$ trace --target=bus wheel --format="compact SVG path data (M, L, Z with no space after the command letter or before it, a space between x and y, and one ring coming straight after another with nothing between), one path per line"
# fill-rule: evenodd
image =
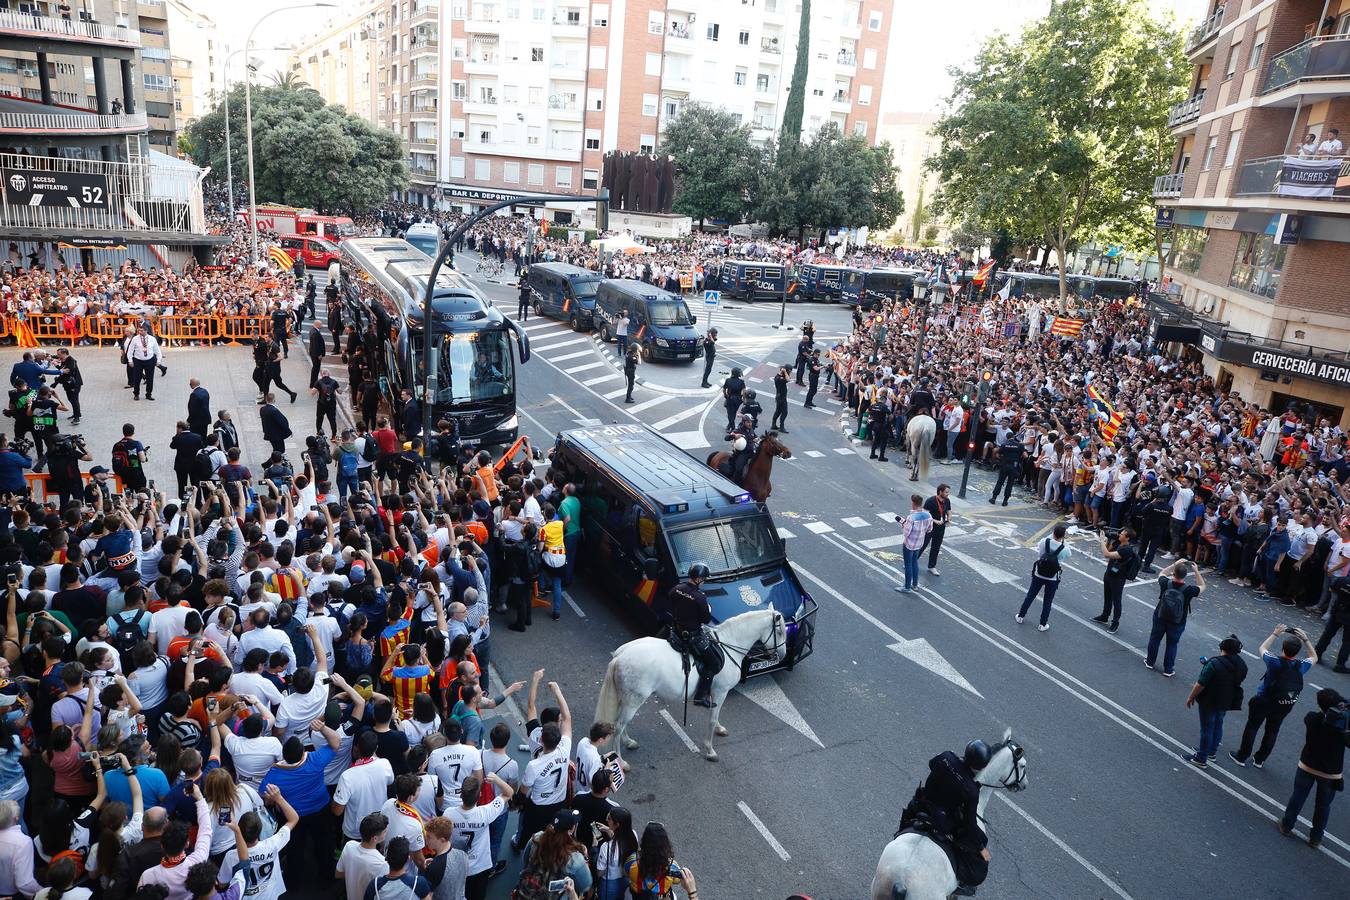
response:
M536 317L543 317L540 300L536 300L533 305L533 311Z

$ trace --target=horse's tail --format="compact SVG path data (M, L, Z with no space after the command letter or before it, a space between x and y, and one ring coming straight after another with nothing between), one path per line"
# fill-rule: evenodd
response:
M916 449L917 457L918 478L922 481L927 481L929 474L929 468L932 455L931 439L933 435L929 435L927 440L922 440Z
M617 680L617 655L608 662L598 699L594 721L616 724L620 710L620 695Z

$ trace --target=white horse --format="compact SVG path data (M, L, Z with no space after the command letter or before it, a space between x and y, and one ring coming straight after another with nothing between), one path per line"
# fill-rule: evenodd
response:
M889 842L882 852L871 887L870 900L947 900L959 885L945 851L925 835L909 832L901 834ZM1021 747L1011 741L1011 728L1004 732L1003 741L996 745L988 765L977 774L975 779L981 786L978 813L980 821L985 821L985 811L994 789L1021 790L1025 788L1027 763Z
M625 741L627 726L640 707L654 693L670 704L682 704L687 696L692 696L698 675L693 659L686 679L681 657L663 638L645 637L628 642L615 650L607 667L594 720L615 724L616 730L615 748L637 749L638 743L630 737ZM717 705L711 710L705 756L713 762L719 757L713 747L713 736L728 734L719 722L719 714L727 695L740 680L743 660L757 643L775 652L781 662L786 652L786 630L782 614L773 608L742 613L712 627L725 656L725 664L713 680L710 694Z
M906 428L911 476L910 481L927 480L929 467L932 456L932 447L937 429L937 423L931 415L919 414L910 419Z

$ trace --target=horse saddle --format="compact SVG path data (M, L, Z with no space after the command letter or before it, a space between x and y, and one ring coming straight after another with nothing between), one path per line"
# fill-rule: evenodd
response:
M693 668L701 674L712 677L720 673L725 664L725 653L719 642L707 633L702 631L688 635L688 639L672 627L667 635L667 641L672 648L681 655L685 670L689 669L692 661ZM715 666L709 661L715 658Z
M925 796L923 786L919 785L910 803L904 810L895 837L905 833L921 834L941 848L947 857L960 887L956 895L967 896L974 894L973 887L981 884L988 876L988 862L984 860L979 850L964 847L940 824L947 819L944 812L933 805Z

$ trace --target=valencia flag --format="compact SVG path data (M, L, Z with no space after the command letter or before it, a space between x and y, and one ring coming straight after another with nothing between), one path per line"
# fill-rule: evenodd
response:
M979 267L972 279L973 283L982 287L988 279L996 266L996 261L991 259Z
M1066 337L1077 337L1080 333L1085 324L1084 320L1056 316L1054 317L1049 330L1050 334Z
M279 246L274 245L268 251L269 257L276 266L284 270L290 270L293 266L293 261L289 254Z

